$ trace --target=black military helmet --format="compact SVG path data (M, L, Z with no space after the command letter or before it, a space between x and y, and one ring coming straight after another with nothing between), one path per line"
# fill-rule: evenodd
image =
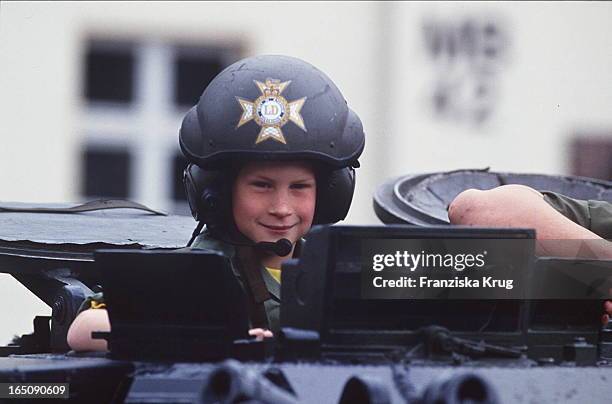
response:
M362 125L357 115L352 111L336 86L324 73L304 61L287 56L268 55L247 58L234 63L214 78L204 91L198 103L185 116L180 130L179 139L181 149L191 163L185 171L184 180L192 213L196 219L212 228L229 222L228 201L228 176L246 160L312 160L317 168L317 201L314 224L333 223L345 218L351 202L355 183L354 168L359 166L358 159L364 149L365 139Z
M235 160L252 159L314 159L338 168L354 165L363 150L365 141L362 125L356 114L348 108L346 101L334 83L322 72L313 66L301 60L287 56L268 55L246 58L231 65L214 78L204 91L197 105L189 111L183 122L180 132L180 147L189 160L204 169L216 169Z

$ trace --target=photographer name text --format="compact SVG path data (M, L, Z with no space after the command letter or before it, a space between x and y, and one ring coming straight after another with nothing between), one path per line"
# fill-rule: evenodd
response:
M478 270L485 267L487 251L486 250L476 254L447 254L419 252L415 254L407 251L396 251L392 254L373 254L372 259L372 271L382 273L372 279L372 283L375 288L496 288L512 290L514 286L514 279L496 279L491 276L456 276L439 279L440 275L444 275L443 271L454 271L460 273L467 270ZM436 276L427 276L412 274L416 269L436 271ZM392 279L384 279L382 271L386 273L397 272L411 276L402 276Z

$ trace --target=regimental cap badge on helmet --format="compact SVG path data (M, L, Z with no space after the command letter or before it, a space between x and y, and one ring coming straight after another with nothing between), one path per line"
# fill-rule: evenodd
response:
M189 161L205 169L219 169L246 160L307 160L316 161L333 168L340 168L357 165L365 143L363 128L358 116L349 108L346 101L332 80L317 68L299 59L277 55L264 55L243 59L229 66L215 77L204 91L197 105L186 114L180 130L180 147Z
M300 111L305 102L307 97L303 97L295 101L289 102L281 95L283 91L292 81L281 82L280 80L267 78L263 83L254 79L255 84L259 89L262 95L252 102L239 97L235 97L243 110L236 128L238 128L253 119L261 128L258 136L255 142L257 144L266 140L271 139L286 144L286 140L281 129L290 120L305 132L307 131L302 117Z

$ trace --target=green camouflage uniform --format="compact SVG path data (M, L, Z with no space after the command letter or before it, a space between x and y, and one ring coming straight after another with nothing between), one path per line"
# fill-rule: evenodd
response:
M612 203L604 201L574 199L557 193L545 191L543 193L545 201L549 203L552 207L574 222L605 239L612 240Z
M265 268L264 266L257 264L258 268L268 293L267 299L261 303L265 312L266 324L259 323L251 317L251 328L265 328L270 329L274 334L280 329L280 285ZM251 305L258 305L254 302L252 291L247 289L247 283L243 274L240 270L240 263L237 254L236 247L227 243L218 240L210 236L207 232L203 232L197 237L192 245L193 249L201 249L221 253L230 258L232 265L232 271L246 292Z

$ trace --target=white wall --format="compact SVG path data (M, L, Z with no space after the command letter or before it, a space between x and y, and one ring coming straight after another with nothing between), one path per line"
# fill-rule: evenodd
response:
M80 60L85 42L90 37L112 37L133 39L203 43L240 43L244 45L244 54L287 54L304 59L319 67L335 80L352 107L359 113L369 132L376 124L376 109L368 106L378 79L372 72L376 69L378 5L374 3L243 3L197 3L83 2L35 3L4 2L0 14L0 61L8 70L0 79L0 107L3 114L0 131L8 143L0 150L0 184L10 184L2 193L0 200L52 201L78 199L78 153L83 134L79 129L83 127L80 111L81 77ZM27 150L28 161L40 161L46 170L19 170ZM373 182L364 175L358 190L359 199L367 199ZM362 207L357 206L354 214L363 221L375 220L367 203ZM362 184L370 185L362 191Z
M570 168L566 158L566 143L576 130L612 132L612 87L610 83L612 68L612 4L562 2L538 3L524 2L514 3L418 4L407 2L393 5L393 72L390 76L396 84L390 88L390 114L387 167L390 174L492 166L496 170L551 173L568 173ZM471 16L491 17L502 22L509 32L509 50L498 72L499 94L494 113L489 121L479 127L459 122L434 120L425 97L433 79L432 64L425 52L421 28L423 20L433 19L437 21L456 22Z

